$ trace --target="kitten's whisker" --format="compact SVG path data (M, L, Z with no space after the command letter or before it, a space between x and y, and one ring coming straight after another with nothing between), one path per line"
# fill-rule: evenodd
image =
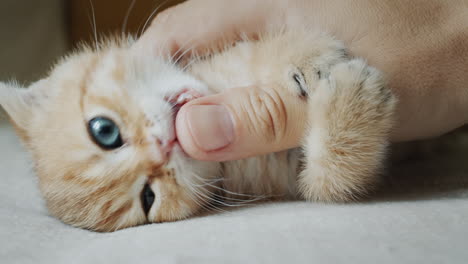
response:
M206 202L207 200L207 206L206 204L205 209L224 213L228 212L228 211L216 205L219 204L219 201L210 197L207 198L206 196L199 192L195 192L195 195L201 199L205 198L204 199Z
M216 186L211 186L214 188L229 194L234 195L248 197L253 197L255 198L259 196L257 195L251 195L238 193L226 190L226 189ZM196 177L200 180L199 176L195 174L194 173L194 177Z
M201 201L203 201L200 197L196 196L196 194L192 191L191 191L187 193L191 200L193 201L201 208L205 210L210 210L206 205L206 204Z
M177 64L184 56L185 55L189 52L191 52L194 48L193 46L183 51L177 58L176 60L175 58L175 61L172 62ZM176 54L178 53L174 53L174 55Z
M192 58L182 69L182 71L185 71L191 66L195 63L201 61L197 58Z
M202 208L206 210L211 211L213 210L219 212L227 212L227 211L214 205L213 203L218 203L218 201L202 193L198 188L194 188L194 184L190 181L188 177L183 177L185 184L192 194L193 193L198 198L206 203L207 204L202 206ZM200 179L200 177L193 172L192 171L192 176L196 176L193 178ZM201 181L205 181L204 179Z
M206 179L204 179L195 173L193 172L191 172L190 175L199 182L205 184L211 184L213 183L222 181L222 178ZM191 186L195 186L198 184L191 183ZM210 186L215 186L213 185L212 185Z
M198 203L197 201L193 199L197 204L201 206L201 208L205 209L205 210L209 211L226 212L226 211L222 209L215 206L210 202L209 201L213 199L203 199L200 194L198 190L189 187L190 192L198 199L202 201L204 201L203 204ZM191 197L191 194L190 195Z
M124 35L126 34L125 30L126 32L127 23L128 25L128 20L132 10L133 10L134 6L136 2L136 0L132 0L132 1L128 9L124 18L124 20L122 26L122 35Z
M248 200L238 199L230 197L223 196L212 192L208 191L208 193L212 194L212 195L220 198L226 200L232 201L240 205L246 204L258 201L264 200L267 197L260 196L256 198Z
M280 194L272 195L274 194L262 195L245 194L233 192L234 191L229 191L222 187L212 185L214 186L210 186L212 187L228 194L240 196L251 197L255 199L259 198L261 199L265 199L273 197L280 197L284 196ZM220 181L224 182L233 179L219 178L218 177L219 181ZM194 175L195 177L199 177L198 175ZM199 180L204 180L200 178L199 178Z
M220 197L224 198L223 199L235 201L245 203L253 202L263 200L269 198L269 196L265 195L257 195L252 198L253 199L236 198L218 194L209 190L207 190L207 192L213 195ZM224 192L226 191L222 188L221 187L222 191L220 192ZM210 187L216 187L211 185Z
M89 0L90 5L92 14L92 24L94 36L95 44L95 49L98 50L99 50L98 42L97 31L96 19L95 15L95 11L94 6L92 0Z
M207 202L202 208L208 211L209 212L213 211L221 213L225 213L228 212L228 211L220 207L216 206L212 200L208 200ZM197 194L195 194L200 199L205 200L207 199L203 199Z
M192 186L199 187L212 186L213 183L221 182L224 180L220 179L217 179L210 182L208 182L198 185L199 184L195 184Z
M188 39L181 45L178 48L174 53L170 56L169 61L173 63L173 64L177 64L178 61L188 52L193 50L194 48L193 44L191 47L192 42L195 38L195 36L193 36ZM183 50L182 54L178 54ZM174 58L177 56L177 59ZM191 48L188 48L189 47Z
M184 43L180 45L179 45L178 49L174 51L174 52L169 59L171 61L173 61L174 57L180 52L181 52L182 49L186 48L195 37L196 36L191 36L190 38L186 39Z
M147 27L150 20L152 20L155 15L160 9L160 8L168 2L168 0L165 0L156 7L148 17L144 24L142 29L140 33L140 36L144 33Z
M236 205L229 204L219 200L215 199L212 197L208 195L201 192L196 192L203 197L204 197L208 200L213 201L224 206L231 207L236 207Z

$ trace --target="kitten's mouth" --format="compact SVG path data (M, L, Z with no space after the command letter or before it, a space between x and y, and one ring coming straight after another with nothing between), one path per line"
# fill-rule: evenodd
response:
M192 89L186 88L183 89L177 93L165 98L166 101L169 102L172 107L173 115L173 120L174 130L176 127L176 119L177 115L182 107L184 105L194 99L202 97L202 94ZM177 132L176 134L175 132L175 137L173 141L173 146L178 144Z
M179 92L168 97L166 97L166 101L168 102L172 105L173 109L173 113L174 120L182 106L189 102L189 101L202 97L202 94L192 89L186 88L184 88Z

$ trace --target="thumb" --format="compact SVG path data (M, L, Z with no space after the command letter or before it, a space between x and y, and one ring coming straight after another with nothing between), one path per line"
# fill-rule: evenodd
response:
M193 100L182 107L176 118L176 129L179 142L186 153L196 159L218 161L235 160L257 155L280 151L298 146L305 128L306 120L306 102L295 96L286 92L280 92L270 87L243 87L230 89L222 93Z

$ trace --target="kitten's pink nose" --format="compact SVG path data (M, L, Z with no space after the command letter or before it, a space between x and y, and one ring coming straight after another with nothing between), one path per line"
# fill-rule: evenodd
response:
M176 142L176 138L174 138L167 140L163 140L159 138L156 138L156 142L162 154L165 159L168 159L173 148Z

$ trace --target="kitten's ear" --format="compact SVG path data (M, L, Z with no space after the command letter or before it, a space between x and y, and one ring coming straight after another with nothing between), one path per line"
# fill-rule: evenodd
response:
M36 114L40 111L45 100L47 98L45 84L45 79L32 84L29 88L22 87L14 82L6 83L0 82L0 105L6 112L10 120L23 140L27 140L27 133L30 122L35 114Z

